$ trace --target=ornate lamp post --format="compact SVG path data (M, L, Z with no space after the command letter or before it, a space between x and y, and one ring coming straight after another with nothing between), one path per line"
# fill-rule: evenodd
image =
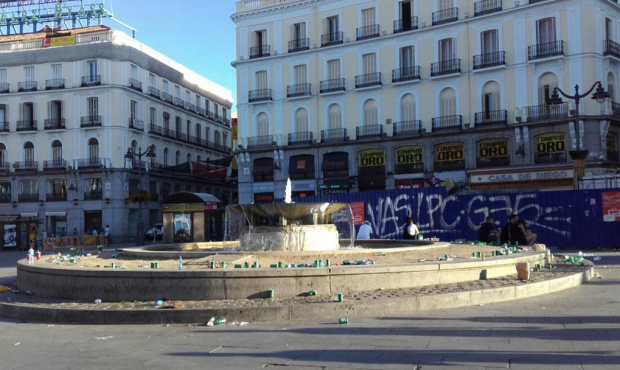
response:
M132 161L136 156L138 160L138 190L141 191L142 189L142 162L141 160L144 155L147 158L151 159L156 157L156 153L154 151L154 146L149 146L146 151L142 152L140 147L136 154L133 149L129 148L125 156L124 156L126 160ZM145 244L144 225L142 213L142 199L138 203L138 216L137 233L136 246L144 246Z
M578 180L585 175L585 161L589 153L589 150L581 148L580 125L580 103L581 99L586 98L596 87L596 91L592 95L592 99L597 101L600 104L604 104L607 98L611 95L605 91L601 82L597 81L586 93L582 94L579 93L579 85L575 85L575 94L571 95L567 94L559 88L555 88L551 97L548 103L556 107L563 103L563 101L559 94L570 100L574 100L575 104L575 124L576 146L576 150L568 151L574 163L574 188L578 189Z

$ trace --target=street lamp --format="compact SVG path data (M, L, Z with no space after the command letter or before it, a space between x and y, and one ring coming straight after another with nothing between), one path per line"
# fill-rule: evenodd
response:
M154 150L154 145L150 145L146 151L142 152L140 147L136 153L133 148L128 148L128 150L124 157L127 161L132 161L136 156L138 160L138 190L142 190L142 171L141 160L144 155L147 158L152 159L156 157L156 154ZM142 201L138 201L138 219L137 232L138 234L135 246L144 246L145 244L144 226L142 212Z
M586 93L582 94L579 93L579 85L575 85L575 95L570 95L565 93L558 87L554 88L552 96L548 101L548 104L557 107L563 103L563 101L560 94L566 98L575 101L575 124L576 146L576 150L572 151L568 151L574 163L574 188L578 190L578 184L579 178L585 176L585 161L589 153L587 149L582 150L581 146L580 129L580 100L587 97L596 87L596 91L592 94L592 99L597 101L600 104L604 104L606 99L610 97L609 93L605 91L601 82L597 81Z

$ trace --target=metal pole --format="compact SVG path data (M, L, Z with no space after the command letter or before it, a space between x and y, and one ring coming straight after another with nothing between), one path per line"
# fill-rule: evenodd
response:
M138 204L138 219L137 232L138 234L136 242L136 246L145 246L144 232L144 228L142 212L142 200ZM142 189L141 160L143 153L141 152L141 148L139 148L138 159L138 171L139 175L138 184L138 190L141 191Z

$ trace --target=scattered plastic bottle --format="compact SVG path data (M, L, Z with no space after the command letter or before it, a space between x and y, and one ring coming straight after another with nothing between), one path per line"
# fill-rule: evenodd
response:
M31 247L28 252L28 262L30 265L34 264L34 257L35 253L33 248Z
M182 257L179 257L177 265L178 266L178 270L181 271L183 270L183 262Z

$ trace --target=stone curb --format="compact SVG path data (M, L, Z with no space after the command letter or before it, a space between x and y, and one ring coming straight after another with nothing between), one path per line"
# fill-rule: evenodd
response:
M595 267L590 263L585 271L556 278L512 286L440 294L358 301L345 301L341 303L307 303L284 306L250 307L218 309L142 310L85 310L57 308L43 308L15 303L0 303L0 316L20 320L33 320L45 322L99 325L138 325L161 324L191 324L207 322L211 317L225 317L228 321L275 322L313 318L328 319L342 317L362 317L401 314L411 314L416 312L496 303L545 295L576 287L592 279Z

